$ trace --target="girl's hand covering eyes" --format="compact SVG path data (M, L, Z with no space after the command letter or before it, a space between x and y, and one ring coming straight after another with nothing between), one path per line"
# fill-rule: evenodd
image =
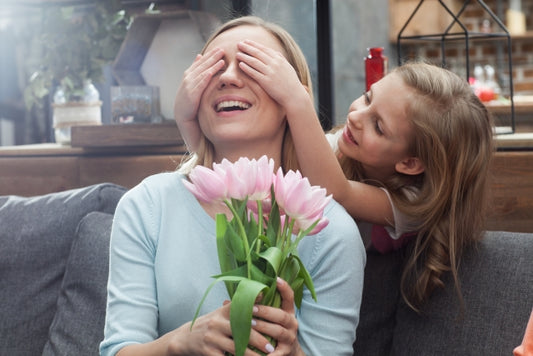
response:
M202 95L213 76L222 69L225 64L223 59L224 51L216 48L202 55L198 54L191 66L184 72L183 78L176 95L174 106L174 116L179 129L183 133L182 136L188 138L186 143L190 151L196 151L201 136L199 125L197 119L197 113Z
M309 96L306 89L302 84L295 70L282 53L250 40L246 40L238 44L238 49L242 52L238 52L236 58L240 61L239 68L254 80L277 102L284 107L292 103L297 102L294 97L300 94Z

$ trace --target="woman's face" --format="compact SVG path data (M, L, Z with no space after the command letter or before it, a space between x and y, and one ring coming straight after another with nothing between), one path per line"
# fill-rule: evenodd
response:
M250 39L284 53L279 41L263 28L257 26L245 25L225 31L215 38L206 48L206 52L215 48L223 48L225 65L221 71L213 76L201 99L198 114L200 126L204 134L214 144L216 160L232 154L239 155L244 149L248 157L261 154L266 154L272 157L279 157L286 125L285 114L282 108L253 80L240 70L235 56L238 51L237 44L246 39Z
M412 128L407 115L408 102L413 99L413 92L396 73L391 73L373 85L369 91L353 102L350 106L346 124L343 133L338 142L340 153L363 164L367 178L384 179L395 173L396 164L410 156L408 151Z

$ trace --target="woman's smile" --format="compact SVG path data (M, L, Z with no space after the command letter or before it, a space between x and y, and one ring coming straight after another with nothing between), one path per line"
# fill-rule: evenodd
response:
M241 96L229 95L225 95L220 97L215 101L214 108L217 113L224 112L229 112L237 110L237 111L241 111L249 109L253 105L249 101Z

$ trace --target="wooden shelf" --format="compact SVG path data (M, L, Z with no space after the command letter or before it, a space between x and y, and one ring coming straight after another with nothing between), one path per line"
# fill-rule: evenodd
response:
M75 126L71 128L71 146L85 148L119 147L174 146L183 146L184 143L174 121L164 122L166 123L152 124L119 124L105 125L83 126Z
M533 40L533 31L527 31L523 34L518 35L514 34L511 34L511 39L514 40Z
M496 135L495 137L496 147L501 150L525 149L529 150L533 150L533 132L529 133L524 133L504 134Z
M441 42L443 37L442 34L425 34L423 35L403 36L402 41L406 46L413 45L418 45L429 42ZM503 33L493 33L492 36L486 34L470 32L468 35L469 40L482 41L501 41L507 39L507 34ZM512 41L524 41L533 40L533 31L529 31L520 35L515 35L511 34L510 37ZM462 33L451 33L447 35L445 40L450 42L454 41L456 42L465 40L466 35ZM397 37L389 39L391 44L397 44Z
M511 108L510 103L503 103L496 101L493 102L485 103L486 106L491 113L496 114L511 114ZM533 101L523 101L515 99L514 102L514 108L515 114L531 114L531 118L533 121Z

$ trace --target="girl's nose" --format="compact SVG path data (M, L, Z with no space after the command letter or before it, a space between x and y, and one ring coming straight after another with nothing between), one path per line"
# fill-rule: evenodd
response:
M227 65L227 66L222 72L219 77L218 88L222 88L230 86L236 87L240 87L243 85L242 76L244 75L238 66L238 62L234 62Z
M363 122L362 113L358 111L351 111L348 116L348 120L351 126L355 128L356 129L361 130L363 127Z

